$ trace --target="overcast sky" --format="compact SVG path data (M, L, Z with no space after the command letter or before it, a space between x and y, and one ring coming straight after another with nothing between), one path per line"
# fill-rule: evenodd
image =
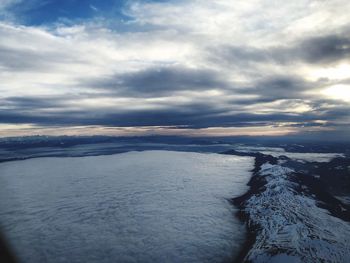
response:
M350 0L317 1L295 0L291 1L263 0L236 1L228 0L125 1L121 0L0 0L0 136L44 134L50 135L75 134L141 135L146 134L225 135L278 135L301 134L334 135L346 138L350 131Z

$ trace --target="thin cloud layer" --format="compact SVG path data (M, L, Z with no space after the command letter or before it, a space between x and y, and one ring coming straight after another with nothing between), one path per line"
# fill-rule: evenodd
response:
M0 2L0 70L0 126L4 128L0 136L10 136L14 134L29 135L35 133L45 134L54 131L49 127L62 127L61 133L70 134L81 130L74 127L86 127L85 133L110 133L111 127L117 133L123 127L137 130L136 134L160 134L189 134L232 135L267 135L272 126L277 135L293 133L306 134L311 132L326 133L348 130L350 103L350 83L350 41L348 37L350 22L347 12L350 8L348 1L312 1L300 0L291 2L261 1L237 2L220 0L212 1L133 1L121 2L107 1L103 4L96 1L81 1L84 12L78 13L77 6L69 6L68 2L11 1ZM53 11L53 6L60 6L64 12ZM332 90L342 92L341 96L334 96Z

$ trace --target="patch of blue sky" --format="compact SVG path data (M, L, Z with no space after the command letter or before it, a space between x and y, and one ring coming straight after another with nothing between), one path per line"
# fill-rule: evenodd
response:
M20 1L9 6L7 11L12 13L20 23L32 26L44 25L49 24L67 22L73 22L79 20L86 20L100 18L109 19L126 20L128 19L127 15L123 12L124 9L130 1L126 0L47 0L30 0L28 1Z

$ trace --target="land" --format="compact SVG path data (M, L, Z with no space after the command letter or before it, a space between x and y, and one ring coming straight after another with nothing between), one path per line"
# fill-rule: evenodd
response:
M255 156L255 163L252 177L248 184L250 188L248 192L241 196L232 199L232 203L240 209L237 215L247 225L247 234L246 241L239 255L234 262L348 262L350 258L349 249L346 245L348 241L347 237L339 233L342 232L349 234L350 228L346 222L350 222L350 207L348 203L342 201L338 196L346 197L350 196L350 190L348 186L350 181L350 158L346 157L333 159L329 162L302 162L293 160L284 156L278 157L250 152L239 152L231 150L223 153L244 156ZM324 249L332 251L328 256L324 254ZM315 245L316 240L323 242L325 244ZM322 233L332 231L336 235ZM264 170L267 164L272 167ZM343 221L338 225L337 219Z

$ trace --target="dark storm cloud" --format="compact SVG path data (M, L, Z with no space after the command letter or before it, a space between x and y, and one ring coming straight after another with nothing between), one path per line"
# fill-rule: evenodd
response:
M246 87L232 87L216 72L176 67L154 68L99 81L86 81L91 86L102 90L96 94L86 93L54 97L10 97L1 100L0 123L33 123L44 126L57 125L81 125L130 126L184 126L194 128L221 127L247 127L257 125L272 125L283 122L295 122L300 123L300 127L305 127L305 123L320 120L333 120L342 118L350 111L349 107L335 107L331 109L321 106L325 104L332 105L335 101L314 101L311 105L314 110L307 113L293 113L295 103L303 102L305 92L315 86L299 77L286 75L280 76L266 76L257 80ZM143 98L170 95L178 91L205 91L219 86L228 95L255 95L255 98L234 98L225 102L220 100L194 102L186 104L177 104L173 101L168 105L163 105L162 109L125 110L121 109L104 108L72 110L66 107L66 103L86 98L119 98L123 96L137 97L141 102ZM259 109L259 104L279 101L286 100L280 108L260 114L244 110L245 106L255 106Z
M182 67L158 67L125 74L112 76L108 78L87 81L85 85L102 89L106 89L120 95L126 96L137 97L166 96L174 93L178 91L201 91L220 88L218 89L227 88L227 83L222 78L219 73L214 71L193 69Z
M260 81L255 84L255 88L258 94L262 94L263 97L271 97L275 99L279 99L286 98L290 99L297 96L302 92L306 90L309 86L307 82L300 78L292 76L272 76L274 77L269 77Z
M302 42L299 48L296 49L299 51L299 56L305 61L311 63L330 63L335 62L341 60L348 59L350 56L350 38L345 36L335 35L328 35L326 36L316 37L308 39Z
M34 110L30 112L24 112L20 110L0 110L0 118L2 123L33 123L44 126L47 125L98 125L127 127L130 126L162 126L185 125L192 128L221 127L245 127L254 126L257 122L261 125L271 125L282 122L297 122L302 123L319 120L334 120L335 117L347 116L350 108L346 107L330 110L324 110L302 114L276 113L259 114L236 112L230 113L206 104L194 104L183 107L170 107L166 109L153 110L116 111L110 110L106 111L98 110L88 110L84 111L80 110L67 110L63 112L53 111L54 112L41 113Z
M286 43L282 46L273 46L269 48L262 48L242 46L224 46L209 49L209 55L210 59L216 62L225 62L232 66L238 66L247 65L253 63L270 63L287 64L296 62L300 62L312 64L324 64L337 62L341 60L345 60L350 58L350 37L347 37L347 30L342 34L338 34L319 36L314 36L303 39L295 43Z
M251 121L267 121L285 119L285 117L268 115L264 116L246 114L236 115L230 115L224 116L216 115L209 111L203 112L180 111L175 109L170 109L168 110L146 110L130 112L118 112L120 113L108 112L100 113L87 111L83 112L72 112L43 114L35 113L27 113L0 111L0 119L5 123L33 123L41 125L99 125L125 127L134 126L153 126L184 125L196 128L216 126L222 126L222 127L234 125L238 123L239 125L243 122L249 123Z
M309 82L308 82L301 78L296 76L290 76L286 75L280 76L267 76L258 80L250 85L246 87L238 88L235 90L242 94L258 95L259 97L246 101L252 104L257 103L270 102L282 99L294 99L305 98L304 92L318 86L314 84Z
M259 95L255 98L227 100L225 107L221 101L203 101L184 104L166 104L160 109L125 110L121 109L103 108L73 110L66 107L72 100L77 102L83 98L92 98L90 93L72 96L42 97L11 97L1 100L0 123L33 123L41 125L95 125L118 126L162 126L185 125L195 128L218 127L246 127L253 126L257 123L264 125L269 125L280 122L298 122L302 123L317 120L331 120L339 118L348 112L349 107L344 106L330 109L322 105L331 105L334 101L314 101L311 105L314 110L309 113L287 113L293 112L295 104L304 102L299 95L310 85L298 77L279 76L275 77L267 77L256 82L252 86L233 90L232 94L238 90L238 94ZM277 102L286 99L281 107L282 113L278 109L262 114L256 114L243 109L247 106L257 106L261 103ZM189 75L185 74L186 78L177 81L188 87L189 83L202 83L199 79L189 79ZM141 83L139 75L129 83ZM109 93L110 98L119 98L119 94ZM166 87L159 84L154 89ZM142 71L141 76L150 76ZM170 94L174 90L164 90ZM177 72L189 72L177 69ZM207 83L208 76L203 76ZM135 94L136 91L132 91L128 94ZM203 75L198 73L197 78ZM125 79L131 78L129 74ZM229 95L230 89L226 88ZM173 76L173 72L168 74Z
M170 96L180 91L204 91L213 89L217 89L223 91L228 95L256 95L257 97L253 99L241 99L239 98L231 100L233 104L250 104L275 101L281 99L295 99L303 97L305 91L318 87L317 83L311 83L297 76L286 75L264 76L244 86L229 82L218 72L206 70L196 70L185 68L176 67L176 68L171 67L169 68L154 68L123 75L113 76L109 78L89 80L85 81L85 85L93 88L111 92L110 96L137 97L145 98L152 97Z
M329 108L321 108L318 110L318 114L319 114L322 116L327 116L327 119L332 121L333 120L339 120L337 121L344 119L342 120L350 121L350 106L348 105L344 105L342 106L335 107Z
M33 105L30 110L23 112L23 103L19 102L17 107L9 111L8 109L0 110L0 120L4 123L35 123L41 125L50 125L54 124L61 125L96 125L119 126L148 126L177 125L205 125L209 121L215 124L215 116L219 115L226 112L206 104L192 104L185 107L181 106L170 106L165 109L135 110L131 111L115 110L103 110L99 109L82 111L83 110L75 110L53 111L42 113L40 106L44 105L39 100L35 103L33 99ZM56 105L53 101L48 106Z

